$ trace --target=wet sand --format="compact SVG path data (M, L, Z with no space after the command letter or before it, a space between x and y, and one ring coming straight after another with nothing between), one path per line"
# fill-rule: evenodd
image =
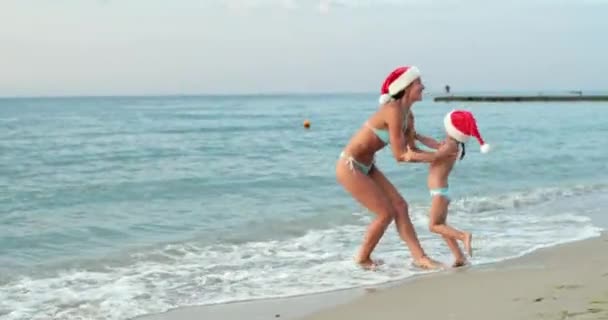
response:
M599 237L539 250L523 257L491 265L452 269L382 286L362 288L290 298L175 309L165 313L137 318L141 320L242 319L248 320L267 319L331 320L380 319L461 319L476 320L499 319L511 320L520 319L608 319L608 237L605 233Z

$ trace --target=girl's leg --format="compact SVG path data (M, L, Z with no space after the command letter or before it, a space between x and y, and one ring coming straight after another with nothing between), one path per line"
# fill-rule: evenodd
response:
M453 255L454 259L453 267L458 267L466 265L466 259L458 244L457 240L455 238L443 235L442 236ZM445 214L437 216L431 219L431 221L436 220L433 222L440 224L447 225L447 213L449 202L448 202L444 210Z
M415 262L419 267L428 268L434 268L439 267L439 263L427 257L421 245L414 228L410 219L408 208L408 204L398 191L394 186L376 166L370 173L370 176L389 198L395 211L395 223L399 234L402 240L406 243Z
M445 238L463 241L465 248L471 257L472 256L471 243L471 234L453 228L446 223L449 200L444 197L439 195L432 196L429 224L429 230L440 235ZM449 242L448 245L454 254L452 247ZM455 247L458 247L457 242ZM457 251L460 251L459 247Z
M454 257L454 260L453 267L457 267L464 266L466 263L466 259L463 253L460 248L456 239L444 236L443 237L443 238Z
M355 199L369 210L376 214L376 218L371 222L368 228L356 260L360 264L365 267L372 268L376 265L371 259L371 254L377 244L395 215L394 210L389 200L382 191L370 177L358 170L350 167L342 158L336 165L336 176L338 181Z

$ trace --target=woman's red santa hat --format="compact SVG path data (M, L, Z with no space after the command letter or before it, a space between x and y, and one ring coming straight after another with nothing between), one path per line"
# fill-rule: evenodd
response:
M476 138L480 144L482 153L486 153L490 151L490 145L485 143L480 134L474 117L471 112L463 110L453 110L446 115L444 119L444 126L449 136L460 142L465 143L468 141L471 136Z
M381 95L379 100L380 104L384 104L388 102L392 99L392 96L403 90L410 84L418 78L420 77L420 72L418 68L414 66L402 66L404 67L399 67L392 71L385 80L381 88Z

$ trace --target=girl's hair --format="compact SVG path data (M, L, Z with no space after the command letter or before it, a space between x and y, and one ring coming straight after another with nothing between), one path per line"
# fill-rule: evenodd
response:
M465 150L465 144L461 142L460 141L460 145L462 146L462 152L460 158L461 161L464 157L466 153Z

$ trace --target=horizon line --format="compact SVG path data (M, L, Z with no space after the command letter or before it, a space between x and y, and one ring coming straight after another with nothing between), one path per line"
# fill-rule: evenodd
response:
M0 99L63 99L86 98L149 98L172 97L268 97L291 96L327 96L350 95L380 95L380 92L364 91L342 91L330 92L326 91L294 92L285 91L283 92L247 92L225 93L176 93L154 94L150 93L132 94L70 94L44 95L18 95L6 96L0 95ZM608 90L569 90L563 89L559 90L465 90L451 91L448 93L444 91L436 91L424 93L425 96L449 95L455 95L489 93L497 94L504 93L525 93L538 95L541 94L553 94L557 93L568 94L585 94L585 92L600 93L608 93Z

